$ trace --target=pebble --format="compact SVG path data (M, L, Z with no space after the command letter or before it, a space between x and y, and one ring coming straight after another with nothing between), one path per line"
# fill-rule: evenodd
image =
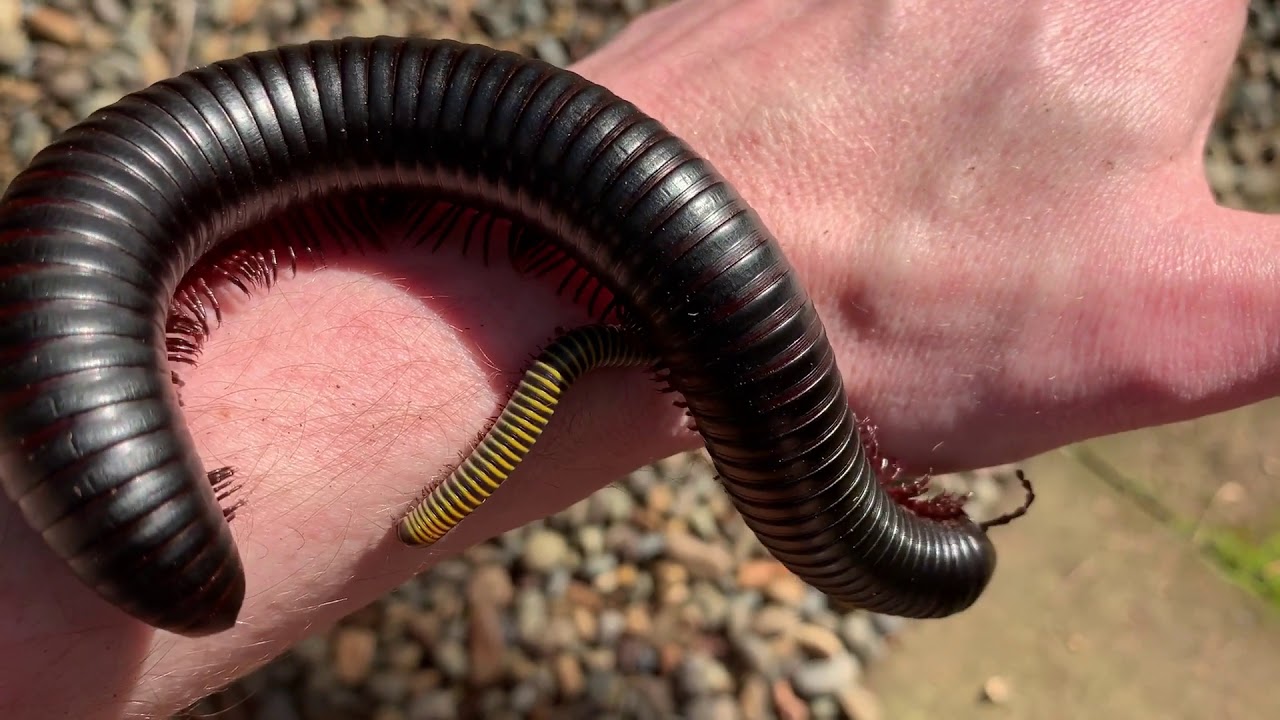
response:
M851 685L838 691L836 697L841 709L848 720L883 720L884 714L878 697L864 686L858 685Z
M634 500L630 494L624 490L612 486L608 486L593 494L589 500L589 520L594 523L601 524L610 524L624 522L628 520L635 506Z
M539 692L537 687L531 683L523 682L516 685L509 694L509 702L511 710L522 715L528 712L537 702L539 696Z
M742 720L770 720L773 714L771 706L769 681L764 677L752 674L747 676L743 681L741 689L738 695L738 704Z
M554 663L554 669L560 694L564 697L572 699L577 697L585 691L585 678L581 663L575 655L568 653L562 653L556 656Z
M290 693L283 688L267 690L260 696L255 704L254 716L255 720L299 720L299 715L293 698Z
M68 67L53 74L45 85L50 94L61 103L71 103L89 91L94 83L90 73L75 67Z
M593 587L602 593L607 594L611 594L618 590L622 585L620 575L616 569L610 569L599 573L593 577Z
M596 641L602 645L609 645L615 643L627 629L627 619L620 610L610 608L602 611L599 615L597 625Z
M0 3L0 67L10 67L17 68L23 66L31 51L31 44L26 33L22 30L22 3L10 0Z
M336 632L333 639L333 667L336 678L347 685L356 685L365 681L372 670L377 651L378 638L375 632L367 628L344 626Z
M855 653L864 664L869 664L875 661L883 654L885 647L885 642L882 636L877 633L868 616L862 613L848 613L839 620L839 632L843 641L850 650Z
M551 619L548 625L544 643L540 644L539 648L545 651L578 648L581 644L575 625L569 617L558 616Z
M808 592L808 588L800 578L789 572L785 575L780 576L765 586L764 591L767 597L778 603L790 606L798 606L803 603Z
M37 39L47 40L65 46L74 46L80 44L84 37L82 26L75 16L49 6L34 6L27 16L26 22L32 34Z
M658 649L653 646L649 641L632 636L628 636L618 642L615 650L617 659L617 665L624 673L641 673L650 674L655 673L661 664L661 657Z
M756 589L761 589L766 587L776 579L790 573L785 567L775 560L771 559L759 559L740 563L737 570L736 581L737 585L743 588Z
M732 692L734 683L733 677L721 662L701 652L687 653L679 669L679 683L685 693L695 696Z
M819 658L828 659L841 655L845 649L839 637L833 632L820 626L812 624L800 624L793 632L793 637L800 648Z
M906 624L906 620L900 617L875 613L869 615L870 622L881 636L889 637L897 635Z
M437 644L432 650L435 666L447 678L454 680L461 680L466 676L468 668L468 660L465 648L461 642L451 640L447 640Z
M613 573L618 564L617 556L600 554L591 557L582 563L580 570L580 575L592 580L604 575ZM605 585L610 588L606 592L610 592L617 587L615 581L606 580Z
M732 646L739 656L754 673L767 679L775 679L784 674L782 659L778 657L770 643L754 635L743 633L731 637Z
M322 665L327 659L330 643L329 638L322 634L316 634L305 638L293 646L289 653L306 664L315 666Z
M713 579L719 579L728 575L733 568L734 560L730 553L723 545L707 542L687 533L678 531L666 533L666 555L682 565L692 576Z
M709 582L695 582L692 586L692 594L690 610L697 610L698 623L708 629L719 630L726 625L729 612L729 602L723 592L715 585Z
M445 690L431 690L415 696L409 705L407 713L408 720L454 720L458 717L456 701L452 692Z
M793 673L791 678L795 689L800 694L810 698L835 693L846 686L855 684L859 680L860 667L855 659L848 655L839 655L829 658L801 663Z
M637 536L633 545L627 554L632 561L639 562L648 562L662 554L666 548L666 539L663 535L656 533L648 533Z
M550 530L541 530L530 537L526 542L522 558L524 569L534 572L545 572L565 562L569 551L569 546L564 536Z
M720 529L714 512L707 506L696 506L691 508L684 519L691 531L696 535L704 540L718 542L721 537Z
M674 499L674 493L670 485L664 483L660 483L652 486L648 491L646 501L646 507L651 511L664 516L670 512Z
M647 608L639 604L633 604L627 607L625 615L625 632L630 634L642 636L647 635L651 632L652 624L651 616Z
M563 597L567 593L572 581L572 574L568 568L562 567L554 567L547 575L544 590L547 597L551 599Z
M591 609L583 606L578 606L573 609L572 616L577 636L585 640L593 642L596 638L598 633L598 614Z
M379 630L380 634L390 640L394 640L405 633L408 625L415 613L414 608L407 603L398 599L393 598L387 600L383 607Z
M515 16L504 9L499 9L496 3L491 4L485 4L473 11L474 17L484 31L495 40L503 40L508 39L515 35L519 28Z
M389 17L386 6L380 2L364 2L359 4L347 20L348 28L350 33L357 36L374 36L384 32L384 28L388 25Z
M834 699L828 696L824 696L814 699L810 704L810 713L814 720L834 720L838 717L840 710L839 706Z
M497 604L480 604L472 607L469 616L468 654L469 664L469 680L474 687L484 687L497 682L504 674L507 657L505 640L502 628L502 620Z
M797 695L790 683L783 679L772 682L772 696L775 708L780 720L807 720L810 716L808 704Z
M521 589L517 595L515 601L515 613L517 633L521 641L527 645L538 646L545 636L547 629L546 625L547 603L544 595L533 589Z
M93 12L97 19L105 25L112 28L117 28L125 24L129 17L129 10L122 0L91 0L90 5Z
M769 637L792 633L800 622L798 615L792 610L783 606L770 604L763 607L753 617L751 627L754 632L762 636Z
M688 720L735 720L739 715L739 709L735 704L732 698L726 695L715 695L696 698L689 706L685 713Z
M52 132L33 114L19 114L13 121L10 143L12 152L17 162L26 163L40 149L49 143L52 138Z
M553 65L561 67L568 65L569 61L569 56L567 51L562 42L556 38L550 36L546 36L538 40L535 46L535 51L538 57Z
M138 66L137 59L131 54L123 50L112 50L103 54L88 69L88 75L92 84L99 87L124 86L130 86L142 83L141 71Z
M514 597L514 588L510 575L504 567L497 565L485 565L477 568L472 574L468 582L467 589L468 601L473 604L480 604L504 607L510 604Z
M369 692L374 699L386 704L399 704L403 702L409 693L409 676L402 673L378 673L369 678L368 683Z
M519 7L519 14L522 20L522 24L527 27L531 26L535 27L540 26L546 23L550 15L545 0L521 0Z
M639 15L648 9L646 0L621 0L620 5L623 10L630 17L634 17Z
M988 678L983 685L982 694L985 701L994 705L1004 705L1009 702L1012 692L1012 687L1010 682L1007 678L997 675Z
M605 551L606 546L604 530L598 525L584 525L576 531L576 541L583 554L589 557L600 555Z

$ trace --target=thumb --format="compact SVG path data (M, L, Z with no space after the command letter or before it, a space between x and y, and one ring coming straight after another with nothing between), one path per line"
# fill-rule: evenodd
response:
M1219 206L1206 199L1204 208L1189 214L1181 252L1172 253L1165 286L1148 298L1152 326L1148 347L1157 357L1150 367L1167 374L1167 386L1174 400L1170 421L1184 420L1239 407L1280 395L1280 217ZM1177 216L1170 217L1169 226L1182 222Z

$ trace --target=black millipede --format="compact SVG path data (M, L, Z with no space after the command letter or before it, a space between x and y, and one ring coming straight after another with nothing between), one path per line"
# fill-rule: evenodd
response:
M705 158L633 105L572 72L516 54L452 41L379 37L296 44L199 67L126 96L71 127L35 156L0 198L0 480L26 520L86 584L136 619L187 636L222 631L236 622L247 583L221 501L227 473L204 468L183 419L172 361L190 359L207 328L199 281L177 290L196 266L220 267L245 282L262 282L290 254L220 256L229 237L297 208L320 208L341 193L402 192L429 208L434 233L466 223L468 236L504 237L512 259L534 273L566 260L607 290L619 314L642 335L671 391L679 394L737 510L771 553L792 571L839 604L909 617L940 617L966 609L980 596L995 568L995 551L983 528L951 505L901 502L921 489L896 490L883 481L882 462L864 446L868 426L854 417L823 325L796 273L762 220Z

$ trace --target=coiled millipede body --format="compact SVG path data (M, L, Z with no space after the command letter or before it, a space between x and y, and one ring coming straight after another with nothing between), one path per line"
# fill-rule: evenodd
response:
M387 38L324 41L284 47L198 68L131 94L69 129L37 155L0 198L0 484L28 522L84 582L128 613L154 626L192 636L220 631L235 623L247 582L218 494L227 474L203 467L182 416L169 362L189 355L204 329L173 298L190 270L226 249L225 239L292 209L317 205L343 193L394 191L505 223L511 257L535 266L550 248L578 265L611 294L684 402L737 509L771 553L799 576L840 603L903 616L935 618L965 609L981 594L993 572L996 556L983 528L957 511L935 517L896 500L863 442L866 426L855 419L821 321L777 242L755 213L704 158L628 102L571 72L518 55L451 41ZM251 278L266 271L252 252L225 260Z

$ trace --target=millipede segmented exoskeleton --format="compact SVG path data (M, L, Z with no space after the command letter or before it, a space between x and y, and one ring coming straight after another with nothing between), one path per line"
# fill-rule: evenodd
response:
M377 250L377 207L335 201L336 197L412 197L403 231L431 250L447 235L487 241L501 236L516 267L538 275L563 270L560 290L626 318L693 421L736 508L774 557L839 604L910 617L944 616L967 608L979 597L993 573L996 553L983 528L958 510L943 521L929 515L930 505L896 502L866 450L825 330L802 284L768 227L705 158L633 105L574 73L515 54L449 40L382 38L315 42L278 48L194 69L130 94L67 130L33 159L0 201L0 483L29 523L82 580L117 606L152 625L192 636L227 629L239 616L247 581L219 499L228 504L225 471L206 472L183 420L171 365L192 362L220 309L207 283L267 285L319 251L310 235L316 222L363 236ZM279 227L271 247L234 247L228 238L291 212L314 219Z

